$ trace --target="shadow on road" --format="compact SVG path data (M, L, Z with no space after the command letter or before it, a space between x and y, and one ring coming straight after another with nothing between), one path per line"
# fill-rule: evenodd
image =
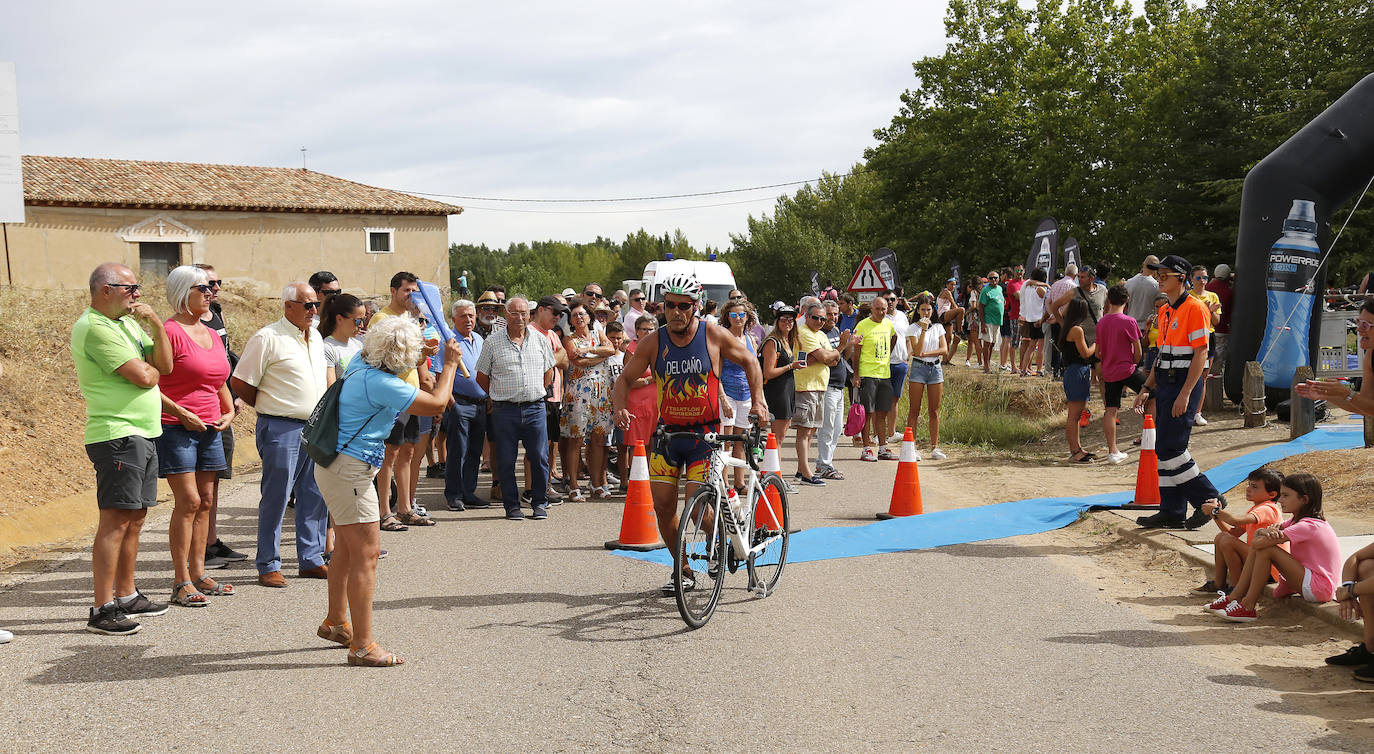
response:
M1287 715L1309 716L1323 721L1330 734L1309 739L1306 743L1315 749L1335 751L1369 751L1369 741L1374 740L1374 697L1368 687L1350 677L1351 668L1325 666L1311 667L1276 666L1251 664L1244 669L1253 675L1239 674L1213 676L1208 679L1217 684L1251 686L1279 691L1279 701L1257 704L1256 709Z
M325 668L345 665L341 647L326 647L223 653L208 653L145 657L153 645L121 645L115 646L67 646L68 655L48 662L45 670L27 679L29 683L46 685L135 681L245 671L295 671L308 668ZM322 651L335 654L339 660L326 663L250 662L254 660Z
M471 626L476 629L493 628L522 628L548 631L561 638L585 642L634 642L651 640L686 632L672 599L655 593L632 593L570 594L554 592L515 592L406 598L373 602L376 610L425 608L442 611L520 606L535 604L550 604L568 608L564 615L537 620L494 621ZM717 611L718 617L732 605L755 598L740 590L726 590ZM730 591L740 592L733 600Z

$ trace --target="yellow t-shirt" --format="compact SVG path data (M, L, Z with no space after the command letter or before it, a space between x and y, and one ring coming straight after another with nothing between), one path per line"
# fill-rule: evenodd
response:
M379 323L388 317L399 316L405 312L393 312L389 305L374 313L369 323L369 327ZM398 376L398 377L413 387L419 389L418 372L413 368Z
M830 368L820 362L809 362L808 366L794 372L795 390L799 392L825 392L829 381ZM804 353L808 354L818 349L830 349L830 343L826 336L799 323L796 327L798 335L799 345L797 357Z
M1205 290L1202 295L1190 290L1189 295L1202 301L1208 308L1207 329L1209 334L1213 332L1215 328L1211 321L1211 306L1215 304L1220 305L1219 295L1214 292ZM1220 308L1217 314L1221 314Z
M874 322L871 317L866 317L855 326L855 335L862 337L859 354L859 377L890 378L891 339L895 332L892 321L886 318L881 322Z

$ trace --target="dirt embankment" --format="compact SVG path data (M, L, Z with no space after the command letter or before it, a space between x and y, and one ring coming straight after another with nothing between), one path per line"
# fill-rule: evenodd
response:
M69 348L71 327L90 302L86 291L0 288L0 470L0 551L84 533L95 521L95 506L84 499L94 487L94 475L84 449L85 405L76 380ZM237 351L255 330L280 316L279 300L241 297L229 290L222 295L233 344ZM256 460L252 454L251 415L234 422L240 446L239 462ZM160 287L145 289L143 299L164 317L172 312Z

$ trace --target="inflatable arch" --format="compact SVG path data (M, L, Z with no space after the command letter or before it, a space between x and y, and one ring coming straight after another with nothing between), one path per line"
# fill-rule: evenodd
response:
M1334 210L1365 188L1374 174L1374 74L1369 75L1250 170L1244 182L1235 266L1235 291L1224 382L1227 397L1240 403L1245 362L1260 361L1270 394L1289 388L1296 367L1313 364L1320 327L1326 266L1318 266L1324 252L1331 248L1330 218Z

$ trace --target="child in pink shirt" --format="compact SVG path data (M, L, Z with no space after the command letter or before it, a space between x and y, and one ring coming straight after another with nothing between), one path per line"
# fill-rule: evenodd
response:
M1222 596L1235 587L1258 530L1277 524L1284 519L1277 502L1280 487L1283 483L1283 475L1266 466L1261 466L1245 478L1245 499L1250 502L1250 510L1238 515L1225 512L1220 501L1210 500L1202 504L1202 512L1212 517L1220 530L1213 542L1212 558L1216 566L1215 575L1192 593ZM1280 574L1274 569L1275 579Z
M1219 599L1208 606L1214 613L1232 622L1251 622L1257 618L1255 606L1267 583L1271 565L1278 568L1280 575L1274 594L1278 598L1300 592L1307 601L1320 603L1332 600L1338 582L1342 564L1340 546L1333 529L1324 519L1321 506L1322 490L1316 477L1307 473L1295 473L1284 478L1278 501L1284 512L1292 514L1292 518L1278 527L1270 526L1256 532L1251 551L1245 562L1233 598L1222 608L1218 609ZM1290 552L1284 552L1278 545L1284 542L1290 544Z

